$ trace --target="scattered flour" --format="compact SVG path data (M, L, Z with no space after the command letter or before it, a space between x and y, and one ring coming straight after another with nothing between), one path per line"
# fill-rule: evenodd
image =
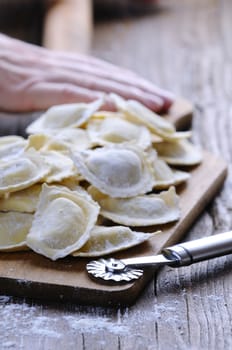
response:
M6 349L15 348L17 344L16 342L9 341L5 341L5 342L1 344L2 349Z
M32 334L39 335L47 337L57 338L57 339L61 337L61 335L59 332L52 329L50 328L53 327L57 323L57 319L52 318L54 319L53 320L52 324L47 316L38 316L33 320L32 321L32 325L30 329L30 331Z
M95 334L93 333L98 333L103 330L113 334L128 334L130 328L126 325L120 324L122 323L112 322L109 318L103 317L98 317L94 319L92 319L87 316L74 316L70 315L68 316L63 316L63 319L68 323L68 327L73 330L81 332Z
M163 295L163 302L156 303L155 298L150 302L143 303L143 299L139 301L136 305L129 308L117 309L106 309L99 307L83 307L73 304L69 312L67 307L62 305L52 306L40 304L35 305L19 300L19 302L8 296L0 296L0 350L17 349L22 349L26 338L35 339L39 340L42 344L45 339L55 343L60 341L63 335L68 333L73 338L82 333L87 336L92 334L96 337L96 341L104 348L106 334L116 336L120 336L124 339L136 334L136 337L141 337L141 342L147 331L147 325L154 324L154 328L150 327L151 337L154 337L155 328L155 324L162 326L173 327L179 330L180 338L183 334L184 323L183 313L183 304L188 296L187 290L183 292L178 299L172 301L170 295ZM212 310L216 303L219 306L225 302L223 296L213 295L206 295L202 296L194 294L192 299L196 306L200 303L205 302L210 303ZM21 338L21 343L17 341Z

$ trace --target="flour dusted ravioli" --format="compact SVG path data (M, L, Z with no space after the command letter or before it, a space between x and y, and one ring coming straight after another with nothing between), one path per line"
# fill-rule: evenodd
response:
M51 130L57 130L69 127L78 127L83 125L91 116L95 112L99 109L104 100L100 99L91 103L81 103L67 104L54 106L50 108L36 120L29 125L26 130L28 134L41 133Z
M73 162L70 157L67 156L56 151L43 151L39 153L44 157L44 158L46 162L49 166L50 168L50 172L45 176L44 181L45 182L49 183L54 182L58 182L76 175L77 173L76 169L74 166Z
M149 131L146 127L137 125L130 122L121 118L111 117L106 117L104 118L92 118L88 123L87 130L90 138L94 145L120 144L133 143L140 147L140 148L145 149L151 145L151 135Z
M44 178L43 180L48 183L55 182L59 182L65 179L73 177L80 177L74 164L69 155L70 153L69 148L54 140L52 141L50 137L46 135L38 134L29 136L29 147L33 147L37 150L44 161L49 167L50 171Z
M82 150L86 149L91 148L91 143L88 137L86 130L78 128L66 128L55 132L53 131L46 132L46 134L33 134L29 136L28 140L28 144L27 148L33 147L37 150L54 151L58 151L65 154L69 154L69 149L76 150Z
M91 143L86 130L85 129L77 128L64 128L52 134L55 139L65 145L68 149L77 150L82 150L86 149L91 148Z
M108 117L113 118L124 118L124 113L118 111L116 112L101 110L96 112L95 112L92 117L95 118L103 118L103 119Z
M25 148L27 144L27 140L22 137L12 135L14 136L8 136L0 137L0 160L4 160L6 161L12 158L18 157L22 152L23 154L24 148Z
M175 142L169 142L167 141L154 143L153 145L156 150L157 150L159 157L165 160L168 164L175 165L195 165L200 163L202 159L202 155L199 149L198 149L192 144L187 140L179 140Z
M30 229L33 219L33 214L14 212L9 212L5 213L0 213L0 251L12 251L23 250L28 249L26 245L26 237Z
M113 94L110 94L111 99L112 99L116 106L120 111L124 112L128 119L133 122L148 127L151 132L161 137L165 140L169 140L171 141L190 137L191 133L189 132L176 132L176 131L173 125L162 117L150 110L139 102L134 100L125 100L117 95Z
M138 148L130 146L123 147L119 146L109 146L72 154L73 160L82 176L89 182L102 192L114 197L121 197L123 198L145 193L151 190L153 185L153 173L149 162L146 158L145 154Z
M113 253L119 251L127 249L142 243L152 238L156 234L161 233L159 231L152 233L146 233L133 231L127 227L121 226L106 227L102 226L95 226L92 230L89 239L83 247L79 250L72 253L73 256L88 257L92 257L101 256Z
M172 167L172 172L174 176L174 181L173 185L175 185L175 186L187 181L190 177L190 174L187 172L181 170L173 169Z
M36 184L28 188L15 192L10 193L0 199L0 211L10 211L28 213L34 213L36 210L40 193L42 184Z
M58 152L67 154L68 153L68 149L66 145L62 142L60 140L56 139L49 135L43 134L33 134L28 137L28 145L26 149L34 148L38 151L58 151Z
M7 192L12 192L20 190L29 187L34 184L43 180L44 177L49 173L50 169L38 152L32 149L22 154L18 157L5 161L0 162L0 194Z
M27 237L27 244L32 250L53 260L64 257L76 250L80 249L85 244L89 238L90 232L96 222L99 212L99 207L85 191L72 191L62 186L49 186L44 184L41 192L37 209L32 225L31 229Z
M162 159L157 158L154 164L153 170L154 174L154 184L153 188L156 189L162 189L167 188L172 185L177 185L188 180L190 176L187 172L170 168Z
M179 200L179 196L177 195L174 187L170 187L169 191L164 191L159 194L155 194L143 195L124 199L120 198L112 198L99 192L97 189L91 186L88 190L94 200L98 202L100 206L100 214L116 223L131 226L146 226L164 224L178 220L180 217Z
M173 169L162 159L159 158L155 149L150 149L148 150L147 151L147 156L152 166L154 180L153 189L159 190L162 189L166 189L172 185L177 185L188 180L190 176L187 172L179 170Z

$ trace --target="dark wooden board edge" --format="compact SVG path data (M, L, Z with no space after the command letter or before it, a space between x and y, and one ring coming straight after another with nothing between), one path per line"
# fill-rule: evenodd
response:
M185 130L190 129L191 125L192 125L192 121L194 109L193 105L187 100L181 97L180 97L178 98L177 98L173 105L171 107L167 114L163 114L163 117L169 121L175 126L177 130Z

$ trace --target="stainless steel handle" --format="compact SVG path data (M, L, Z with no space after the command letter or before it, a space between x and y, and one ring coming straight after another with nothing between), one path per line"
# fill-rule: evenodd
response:
M189 265L194 263L225 255L232 253L232 231L227 232L203 238L188 242L175 245L167 248L162 251L162 254L168 259L177 261L176 262L175 266L180 266Z
M142 270L134 269L135 267L140 268L154 267L166 265L174 267L178 267L191 264L225 255L232 253L232 231L231 231L184 243L179 244L163 249L161 254L149 256L131 258L119 260L113 258L109 259L102 259L99 261L93 261L87 264L87 268L88 272L95 277L100 277L106 280L125 281L130 281L138 278L143 274Z

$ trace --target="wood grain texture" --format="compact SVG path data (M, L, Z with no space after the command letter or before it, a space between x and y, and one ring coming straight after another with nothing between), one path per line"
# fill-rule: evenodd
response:
M2 349L35 349L126 350L181 349L230 350L232 346L231 326L232 322L232 303L231 296L232 274L232 257L228 256L178 269L165 268L161 270L149 285L134 306L127 308L119 308L85 307L70 303L44 303L34 300L0 297L0 340ZM229 173L223 189L202 214L188 232L186 240L194 239L232 229L231 211L232 207L232 178L231 173L232 149L231 134L232 136L231 108L232 94L231 83L232 61L231 23L232 2L225 0L218 1L212 0L162 0L159 11L149 16L136 18L126 18L117 21L100 23L96 25L93 43L93 54L135 70L156 83L173 91L179 96L183 96L194 104L195 110L193 121L193 141L218 156L222 155L229 165Z

